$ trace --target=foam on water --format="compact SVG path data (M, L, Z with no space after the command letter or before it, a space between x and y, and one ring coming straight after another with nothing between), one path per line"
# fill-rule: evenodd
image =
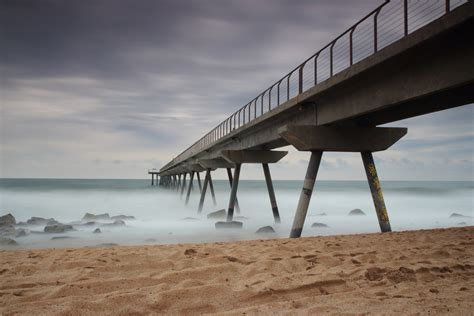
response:
M68 247L91 246L107 243L133 244L201 242L238 240L262 238L254 233L261 226L272 225L277 233L268 237L288 237L302 184L298 181L273 181L282 221L281 225L275 225L264 181L240 181L238 196L241 210L241 215L246 217L243 230L218 230L214 228L215 220L207 220L207 213L227 207L230 189L227 181L215 180L217 206L212 206L212 200L209 193L202 215L196 214L199 197L197 184L192 194L189 205L185 206L178 192L158 187L151 187L149 180L85 180L63 179L0 179L0 210L2 214L10 212L21 222L33 216L52 217L63 223L80 220L85 212L134 215L138 220L127 222L127 227L101 227L102 234L91 234L95 227L77 227L76 231L65 234L33 234L15 239L24 248L49 247ZM474 182L412 182L388 181L382 183L383 191L393 230L406 230L456 226L473 224ZM376 232L380 231L367 183L363 181L317 181L303 232L305 236ZM348 212L356 207L362 209L368 216L347 216ZM454 212L468 215L472 218L448 218ZM313 222L328 224L329 228L311 228ZM182 221L186 216L200 219L193 221ZM51 240L55 235L72 238ZM44 227L30 227L31 230L42 230ZM325 212L326 216L316 215Z

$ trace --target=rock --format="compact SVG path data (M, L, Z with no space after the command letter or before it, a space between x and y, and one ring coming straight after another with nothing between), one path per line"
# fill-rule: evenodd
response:
M316 222L312 224L311 227L327 228L329 227L328 225L323 223Z
M126 225L124 221L122 220L116 220L112 223L103 224L102 226L107 227L113 227L124 226Z
M235 229L240 229L243 227L243 223L238 221L232 221L228 222L218 221L220 222L216 222L215 225L216 229L228 228Z
M457 213L453 213L448 217L451 218L470 218L470 216L468 216L461 214Z
M51 240L57 240L70 239L74 237L69 236L54 236L56 237L52 237Z
M153 243L157 242L157 240L153 238L149 238L144 241L146 242Z
M239 221L243 220L247 220L251 219L249 217L241 216L234 216L234 218L233 216L234 220L238 220Z
M87 222L81 225L88 226L92 226L97 225L97 222L91 221L89 222Z
M27 231L24 229L18 229L17 231L16 229L15 237L23 237L27 235Z
M137 219L133 216L123 215L119 215L115 216L112 216L111 219L116 220L133 220Z
M0 217L0 226L12 225L16 225L16 220L12 214L10 213L9 213L5 215Z
M348 215L353 216L364 216L366 215L362 210L358 209L354 209L350 211Z
M54 225L47 226L44 228L44 232L49 233L64 233L64 232L73 230L73 227L70 225L61 224L58 224Z
M256 232L256 234L262 234L275 233L275 231L272 226L266 226L259 228Z
M19 222L15 225L18 226L27 226L27 223L22 221L20 222Z
M1 225L0 228L0 235L3 236L8 236L15 235L16 231L14 226L12 225Z
M0 245L3 246L15 246L19 244L14 240L9 238L1 237L0 238Z
M27 222L28 225L47 225L51 222L52 224L50 225L54 225L58 224L57 221L56 222L54 218L45 219L47 218L37 217L31 217Z
M100 228L96 228L93 232L95 234L101 233L101 232Z
M85 214L82 219L82 221L88 221L105 220L109 220L111 219L108 213L100 214L96 215L91 213L85 213Z
M326 216L328 215L324 212L320 213L315 214L315 216Z
M192 217L186 217L179 220L182 221L186 221L190 222L195 221L200 221L200 219Z
M217 211L209 213L207 216L208 219L225 219L227 216L227 214L225 209L222 209Z

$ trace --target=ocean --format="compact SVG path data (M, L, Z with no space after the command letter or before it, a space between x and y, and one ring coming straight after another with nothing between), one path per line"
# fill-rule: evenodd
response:
M123 245L185 243L224 241L288 237L303 181L274 180L274 186L282 223L275 226L265 182L255 180L240 180L238 195L241 212L238 216L243 216L243 230L217 230L214 226L216 220L207 219L207 213L227 208L230 191L228 180L214 180L217 204L213 205L209 190L202 214L198 214L199 190L196 183L192 192L189 204L185 206L185 194L181 197L177 191L150 185L150 180L54 179L0 179L0 216L11 212L19 223L33 216L55 219L63 224L80 220L86 212L97 214L106 213L113 215L133 215L137 220L127 221L125 227L101 227L102 234L93 234L94 227L75 227L75 231L63 234L34 233L42 231L44 227L26 227L30 232L27 236L14 238L21 248L80 247L112 243ZM474 201L474 182L384 181L382 187L393 230L397 231L473 225ZM315 187L302 236L312 236L380 232L367 181L328 181L318 180ZM269 235L258 235L254 233L259 227L271 225L277 232ZM356 208L363 210L367 216L348 216L349 211ZM310 227L314 222L325 223L328 227ZM452 212L468 216L461 218L450 218ZM52 239L53 235L69 237ZM190 216L196 220L182 220Z

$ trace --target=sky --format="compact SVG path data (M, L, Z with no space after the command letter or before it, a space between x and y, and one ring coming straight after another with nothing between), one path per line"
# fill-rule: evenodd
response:
M306 58L322 47L382 2L378 0L341 1L285 0L178 0L160 1L88 0L74 1L52 0L0 0L0 177L81 178L147 178L146 169L161 167L216 125ZM474 106L466 106L393 123L390 126L408 127L408 135L386 152L374 154L381 179L387 180L473 180ZM359 154L325 153L318 178L333 180L357 180L366 177ZM310 154L287 147L289 154L279 163L271 166L274 179L303 179ZM245 165L242 170L242 179L263 179L259 165ZM224 178L224 173L219 171L215 177Z

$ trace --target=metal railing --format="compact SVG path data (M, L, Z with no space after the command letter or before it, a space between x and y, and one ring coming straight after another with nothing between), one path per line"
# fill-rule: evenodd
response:
M348 29L296 67L226 119L163 167L164 169L201 151L236 130L242 127L275 108L360 61L376 53L383 48L406 36L416 30L446 14L469 0L403 0L393 1L387 0Z

